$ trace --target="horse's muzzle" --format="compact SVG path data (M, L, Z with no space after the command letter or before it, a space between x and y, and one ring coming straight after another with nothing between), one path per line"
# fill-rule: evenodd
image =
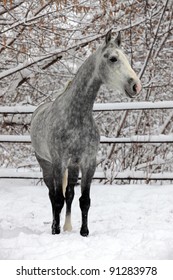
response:
M140 81L136 81L132 78L130 78L125 86L125 92L128 97L133 98L134 98L139 95L140 92L142 88Z

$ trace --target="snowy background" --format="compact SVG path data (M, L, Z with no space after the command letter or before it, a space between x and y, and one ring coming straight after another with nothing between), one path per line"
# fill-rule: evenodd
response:
M104 185L93 183L91 191L92 202L89 214L89 224L90 234L88 238L81 237L79 233L81 220L81 215L78 200L80 196L80 187L76 187L76 195L73 203L72 216L72 221L73 229L71 233L63 232L59 235L51 235L51 206L49 201L47 188L42 185L35 185L35 181L23 180L0 180L1 187L0 192L0 259L23 259L34 260L38 259L61 260L69 260L73 259L88 260L99 260L120 259L139 260L143 259L168 260L173 260L173 185L147 185L143 184L139 185ZM62 227L65 213L63 208L62 215Z

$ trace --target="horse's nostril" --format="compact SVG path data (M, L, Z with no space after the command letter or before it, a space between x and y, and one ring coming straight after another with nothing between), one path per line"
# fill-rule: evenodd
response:
M132 91L136 93L137 91L136 85L135 83L132 88L134 90Z

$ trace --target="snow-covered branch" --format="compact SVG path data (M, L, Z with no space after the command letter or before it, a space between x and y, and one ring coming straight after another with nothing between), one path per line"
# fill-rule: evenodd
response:
M26 1L24 0L20 0L18 1L14 1L17 2L12 5L10 6L12 7L8 8L4 6L3 5L0 9L0 16L6 14L7 12L8 14L10 10L11 11L15 9L21 5Z

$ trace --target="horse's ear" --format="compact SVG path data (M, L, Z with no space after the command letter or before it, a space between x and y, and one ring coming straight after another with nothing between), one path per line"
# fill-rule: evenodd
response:
M119 30L117 38L115 40L116 45L119 47L121 44L121 35Z
M111 38L111 30L109 30L106 35L105 40L106 44L108 44L110 42Z

